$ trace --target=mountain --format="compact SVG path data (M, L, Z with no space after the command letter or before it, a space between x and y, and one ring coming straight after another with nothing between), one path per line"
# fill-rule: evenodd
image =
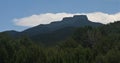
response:
M76 15L72 17L66 17L62 19L64 20L60 21L53 22L49 24L42 24L28 29L23 31L22 34L26 34L27 35L32 36L45 33L50 33L57 30L67 27L76 27L87 26L85 25L89 26L87 25L92 26L98 26L102 24L100 23L96 23L89 21L86 15Z
M76 29L77 28L85 26L91 26L95 27L98 26L103 25L103 24L95 22L93 22L89 20L88 19L86 15L76 15L72 17L67 17L63 18L63 20L50 23L51 24L41 24L37 26L27 29L21 32L17 32L13 31L8 32L9 34L16 37L16 36L20 36L25 35L29 36L33 41L41 43L41 42L45 44L55 44L57 42L62 41L66 39L73 34Z

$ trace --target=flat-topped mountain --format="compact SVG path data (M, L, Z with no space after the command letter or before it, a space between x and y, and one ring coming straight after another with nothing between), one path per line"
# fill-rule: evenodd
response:
M63 28L68 27L75 27L88 26L97 26L101 25L101 23L97 23L89 21L86 15L76 15L72 17L66 17L62 19L64 20L60 21L53 22L49 24L41 24L37 26L33 27L23 31L22 33L24 34L31 35L29 36L34 35L46 33L49 33Z
M56 21L49 24L41 24L37 26L27 29L21 32L11 31L7 31L7 33L14 37L17 37L25 35L29 36L33 41L37 42L41 42L45 44L55 44L57 42L62 41L66 39L73 34L76 29L77 28L79 27L90 26L94 27L102 25L101 23L91 22L93 21L88 20L87 16L85 15L76 15L72 17L66 17L64 18L60 21Z

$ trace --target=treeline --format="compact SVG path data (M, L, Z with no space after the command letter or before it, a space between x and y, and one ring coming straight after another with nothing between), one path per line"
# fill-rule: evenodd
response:
M76 31L71 37L66 40L62 42L60 42L56 45L47 47L43 45L37 44L29 39L30 38L24 37L17 39L12 38L6 34L4 33L0 33L0 63L120 63L120 22L114 22L116 23L111 23L100 27L94 28L89 26L83 27L80 28L76 30Z

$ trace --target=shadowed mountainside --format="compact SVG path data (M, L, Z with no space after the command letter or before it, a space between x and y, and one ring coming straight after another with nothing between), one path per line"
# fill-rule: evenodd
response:
M63 20L50 23L51 24L41 24L37 26L27 29L21 32L11 31L7 31L7 33L14 37L23 36L21 35L26 35L30 37L33 41L37 42L41 42L45 44L52 44L66 39L71 35L72 35L76 28L80 27L89 26L96 27L102 25L103 25L103 24L95 22L93 22L89 20L88 19L86 15L76 15L72 17L67 17L63 18Z

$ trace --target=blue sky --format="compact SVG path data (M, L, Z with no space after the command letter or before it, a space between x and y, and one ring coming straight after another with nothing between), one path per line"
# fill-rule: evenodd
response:
M119 13L120 11L120 0L0 0L0 31L11 30L16 30L20 31L25 29L29 27L24 27L15 25L15 23L13 23L13 19L17 18L21 18L33 15L35 15L47 13L59 13L63 12L68 13L86 13L97 12L101 12L110 14Z

